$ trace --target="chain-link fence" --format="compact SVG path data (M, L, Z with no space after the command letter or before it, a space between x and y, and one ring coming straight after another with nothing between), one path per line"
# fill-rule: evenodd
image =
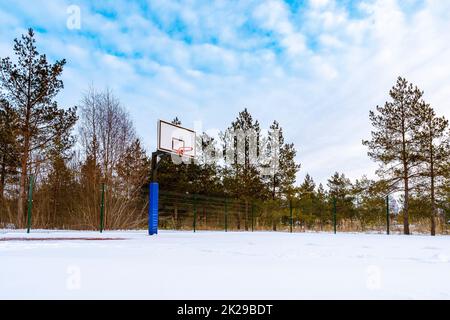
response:
M349 208L338 201L331 199L313 207L306 202L298 199L288 200L268 200L238 199L206 196L165 191L160 191L159 210L160 228L175 230L194 230L254 231L315 232L350 232L403 233L403 216L388 211L387 207L388 203L382 201L368 208L358 206ZM410 217L411 224L410 228L413 233L429 233L431 220L427 217L422 218ZM448 225L444 218L438 217L436 222L438 226L437 231L442 234L448 234Z
M24 211L19 215L18 204L18 196L12 197L3 197L0 201L0 229L21 229L30 227L34 229L90 230L98 230L102 228L107 230L128 229L143 229L147 228L148 194L147 188L132 190L127 189L112 183L107 183L96 181L89 183L75 183L56 188L50 188L46 185L41 183L38 187L32 188L32 181L30 178L30 188L33 192L28 191L24 204Z
M161 190L159 201L159 229L194 231L204 230L227 231L271 231L294 232L354 232L403 233L403 215L387 211L387 203L381 199L367 206L328 198L320 201L316 199L269 200L237 199L230 197L214 197ZM3 199L0 203L0 228L7 229L29 228L40 229L104 230L147 229L148 190L140 190L141 194L137 196L124 193L113 192L113 188L99 184L90 191L73 189L64 196L65 201L57 203L49 195L48 191L39 190L33 194L33 199L26 208L32 205L29 217L26 210L21 222L17 224L17 200ZM409 218L411 233L430 233L430 217L411 214ZM438 234L448 234L449 227L448 220L444 215L437 215L436 220L436 230Z

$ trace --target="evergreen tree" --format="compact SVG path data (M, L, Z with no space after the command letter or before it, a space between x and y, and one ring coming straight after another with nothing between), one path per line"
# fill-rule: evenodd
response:
M181 126L182 123L181 122L177 116L172 120L172 121L171 123L178 126Z
M449 122L443 117L437 117L434 110L426 102L421 102L415 110L415 115L416 127L414 138L419 147L419 158L423 165L420 178L426 177L425 185L429 195L431 227L431 234L433 237L436 233L436 213L437 209L436 202L436 188L442 187L443 178L445 173L445 165L450 162L450 147L447 132Z
M148 180L150 176L150 161L146 154L145 150L142 148L140 140L137 138L131 145L127 147L124 153L120 157L116 169L120 182L119 181L120 188L125 194L126 199L131 199L139 196L144 187L148 184Z
M389 182L391 185L396 186L401 183L404 192L404 204L403 211L404 233L409 235L409 196L412 189L411 178L415 177L418 163L418 152L414 136L416 127L415 122L414 111L418 106L424 93L411 84L410 85L406 79L399 77L396 84L390 91L390 96L392 100L385 103L384 107L376 106L377 112L370 111L370 119L374 129L371 140L362 142L369 148L368 155L373 159L381 163L381 168L377 171L381 178Z
M0 65L0 85L5 97L18 116L18 133L20 168L19 195L17 218L17 222L20 227L23 223L24 215L24 205L26 198L26 190L27 174L31 164L32 154L46 150L56 138L71 130L77 119L75 109L60 109L54 98L63 87L63 83L60 78L65 64L65 60L60 60L53 64L49 64L45 55L39 55L35 45L35 39L33 30L29 29L27 34L22 36L21 40L15 39L13 50L18 60L14 64L9 57L2 59Z
M444 177L444 181L443 186L439 191L438 189L439 195L438 199L442 199L438 203L438 205L443 214L442 213L444 222L445 226L446 225L450 224L450 163L449 163L445 166Z
M298 190L300 196L305 195L313 195L315 191L316 185L312 177L307 173L303 182L300 186Z
M249 216L249 202L253 199L264 199L268 197L269 191L264 183L259 160L261 149L261 129L258 121L254 119L247 109L244 109L232 123L230 127L221 136L225 158L225 165L222 171L222 179L225 194L230 197L243 199L245 206L245 217ZM237 217L237 227L240 228L241 222L241 214L239 209ZM277 219L273 219L274 228L276 228ZM245 229L249 229L245 218Z
M78 209L80 215L87 225L90 227L98 227L98 214L100 206L100 185L102 177L102 173L100 165L96 162L94 154L87 154L86 158L79 169L80 175L80 186L78 198L80 203Z
M423 221L424 217L428 220L428 219L432 219L432 208L431 199L428 192L424 192L420 189L411 194L410 203L410 216L413 221L419 221L417 222Z
M205 195L215 195L219 196L223 195L223 188L220 182L220 178L217 158L216 142L214 138L205 133L198 136L197 147L197 158L193 164L189 164L189 169L188 171L189 179L192 183L193 192Z
M288 197L293 195L294 190L294 186L296 179L296 175L302 165L295 163L296 151L293 143L290 144L286 144L281 148L280 155L280 181L281 179L280 188L280 192Z
M356 214L361 224L363 231L368 223L376 226L384 222L383 218L385 217L385 199L387 192L385 188L385 184L368 179L365 175L361 179L357 179L353 185L353 192L356 202Z
M315 221L316 208L317 200L317 196L315 191L316 185L314 181L310 175L306 174L305 178L302 184L298 187L297 191L299 199L299 205L301 210L303 214L304 219L308 220L309 224L313 224Z
M295 161L296 151L293 144L286 144L283 134L283 130L277 121L274 121L270 128L267 147L270 149L270 157L276 162L269 165L270 169L269 170L270 174L266 178L268 187L271 193L271 199L281 198L283 196L288 197L292 197L294 192L294 186L296 179L296 175L300 167ZM274 138L279 140L273 143Z
M69 216L74 203L77 199L74 196L74 190L76 190L76 185L75 172L68 166L69 162L73 157L73 152L71 151L74 141L73 137L60 137L64 139L56 139L49 151L50 170L40 191L41 196L47 195L49 200L49 205L45 214L50 218L53 223L56 223L62 219Z
M15 111L6 100L0 98L0 200L2 200L5 192L6 184L11 177L16 175L19 162L17 139L16 140L18 125L18 116Z
M275 163L270 163L268 166L268 171L269 175L266 176L267 184L270 191L272 200L280 197L281 193L282 177L282 173L280 169L281 150L284 145L284 140L283 131L278 122L274 121L270 127L270 131L267 140L267 149L269 150L264 150L269 157L273 157L276 161ZM275 139L278 141L271 141Z
M227 164L223 171L223 181L226 192L233 196L245 199L257 198L261 199L267 196L267 190L262 180L258 164L260 129L259 121L253 119L247 109L243 110L222 136L223 146Z
M353 205L354 198L351 181L343 174L336 173L328 180L327 185L329 189L328 195L329 197L329 204L336 200L336 206L337 214L338 218L348 218L352 219L354 215L354 203Z
M316 196L317 200L316 202L315 211L319 218L320 224L320 230L323 230L323 228L329 217L327 215L327 211L328 207L327 202L327 194L322 184L323 183L320 183L317 189Z

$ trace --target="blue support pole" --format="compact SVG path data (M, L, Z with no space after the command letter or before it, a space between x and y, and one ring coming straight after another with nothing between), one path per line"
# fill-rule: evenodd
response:
M150 182L149 203L149 213L148 211L149 218L148 216L149 222L148 220L149 235L153 235L158 233L158 208L159 188L159 184L156 182L152 182L151 184Z

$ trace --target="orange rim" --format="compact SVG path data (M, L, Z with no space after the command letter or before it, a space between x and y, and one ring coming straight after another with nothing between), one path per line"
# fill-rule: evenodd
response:
M187 151L191 151L194 149L191 147L182 147L180 148L176 151L179 156L183 156L186 150Z

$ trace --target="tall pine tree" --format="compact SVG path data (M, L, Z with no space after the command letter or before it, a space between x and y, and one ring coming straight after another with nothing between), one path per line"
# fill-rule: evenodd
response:
M450 161L450 148L449 137L447 132L449 124L445 117L437 117L435 112L431 106L425 102L421 102L415 110L416 127L414 138L419 147L419 157L423 165L421 172L420 179L425 178L425 182L426 190L429 190L429 200L431 208L430 216L431 218L431 234L433 237L436 233L436 216L437 212L436 197L436 188L443 188L443 181L445 174L445 167Z
M415 126L414 111L418 106L424 93L403 78L399 77L396 84L390 91L390 96L392 100L387 102L382 107L378 106L376 108L377 112L370 111L370 118L373 128L371 140L362 142L369 148L368 155L374 160L380 163L381 167L377 172L383 179L404 192L403 218L405 234L410 234L409 223L409 197L413 187L410 180L415 177L417 173L417 167L419 163L417 145L414 137L415 131Z
M63 87L63 83L60 78L65 64L65 60L60 60L53 64L48 63L46 56L38 53L35 43L35 36L33 30L29 29L27 34L22 36L21 40L15 39L13 48L17 61L13 63L9 57L2 59L0 65L0 83L1 89L9 103L18 115L18 133L20 168L19 195L17 218L17 222L19 226L23 225L24 213L24 205L26 197L26 183L33 153L41 152L49 147L55 139L71 129L77 120L76 110L70 108L66 110L59 108L55 98L58 93Z
M244 109L232 123L222 136L223 146L227 164L223 171L223 177L225 189L231 196L245 199L256 198L264 198L267 194L267 189L263 183L258 164L258 157L260 150L260 126L258 121L253 118L246 108Z
M269 174L265 178L273 200L282 197L292 197L294 192L294 186L296 179L296 175L300 168L300 165L295 162L296 151L293 144L287 144L285 141L282 128L277 121L274 121L270 127L267 148L270 149L270 157L275 157L275 162L269 164ZM279 139L273 143L272 139Z

